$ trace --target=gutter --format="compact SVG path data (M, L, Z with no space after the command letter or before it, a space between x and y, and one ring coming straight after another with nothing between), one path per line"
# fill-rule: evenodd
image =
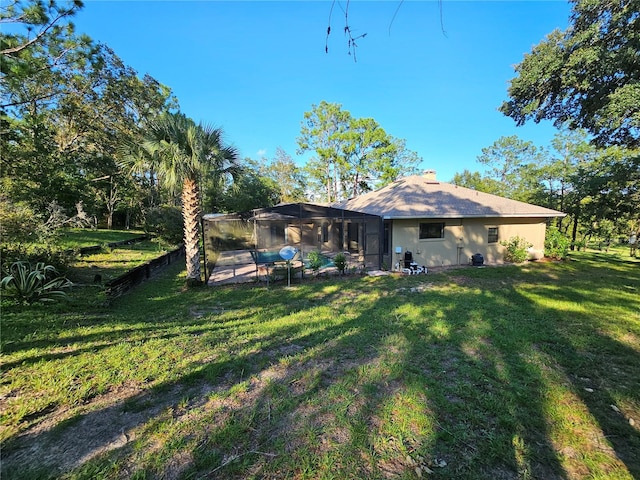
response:
M546 218L565 217L568 215L559 211L557 214L506 214L478 215L429 215L393 216L386 215L381 217L385 220L405 220L428 219L456 219L479 218Z

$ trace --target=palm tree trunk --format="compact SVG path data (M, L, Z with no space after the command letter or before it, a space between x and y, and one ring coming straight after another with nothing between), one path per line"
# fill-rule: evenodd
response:
M184 226L184 238L186 257L187 281L194 281L201 282L200 251L200 220L199 191L197 181L193 178L185 178L182 191L182 210Z

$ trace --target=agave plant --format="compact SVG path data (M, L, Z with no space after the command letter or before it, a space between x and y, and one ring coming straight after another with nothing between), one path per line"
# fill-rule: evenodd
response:
M29 304L38 301L52 301L58 298L66 296L64 289L70 287L73 283L64 277L58 276L57 270L51 265L46 265L41 261L32 266L29 262L21 261L13 263L9 268L6 276L4 276L0 282L0 288L6 296L11 297L20 302Z

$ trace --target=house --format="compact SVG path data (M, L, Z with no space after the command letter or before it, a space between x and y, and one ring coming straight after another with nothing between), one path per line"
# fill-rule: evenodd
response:
M297 261L304 260L310 251L319 251L329 259L339 252L346 252L350 265L370 269L391 268L403 262L406 252L411 252L415 263L429 267L468 264L472 256L479 253L487 263L503 263L505 247L499 243L517 235L530 243L536 251L543 251L547 221L565 215L561 212L437 181L433 170L424 174L402 178L378 190L328 206L305 203L283 204L238 214L204 216L203 225L207 273L226 266L230 277L248 276L254 278L280 261L279 250L286 246L294 247L298 253Z
M427 171L423 174L402 178L376 191L334 204L333 208L342 208L378 216L382 219L380 244L381 265L392 266L402 260L404 253L410 250L416 263L429 267L467 264L472 255L480 253L488 263L503 263L505 247L499 243L517 235L533 245L533 250L543 251L547 223L550 218L565 216L562 212L477 191L447 183L436 181L435 171Z

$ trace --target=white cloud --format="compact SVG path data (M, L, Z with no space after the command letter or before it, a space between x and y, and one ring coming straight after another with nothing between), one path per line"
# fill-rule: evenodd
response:
M267 151L267 149L261 149L256 152L257 156L262 157L264 157L266 155Z

